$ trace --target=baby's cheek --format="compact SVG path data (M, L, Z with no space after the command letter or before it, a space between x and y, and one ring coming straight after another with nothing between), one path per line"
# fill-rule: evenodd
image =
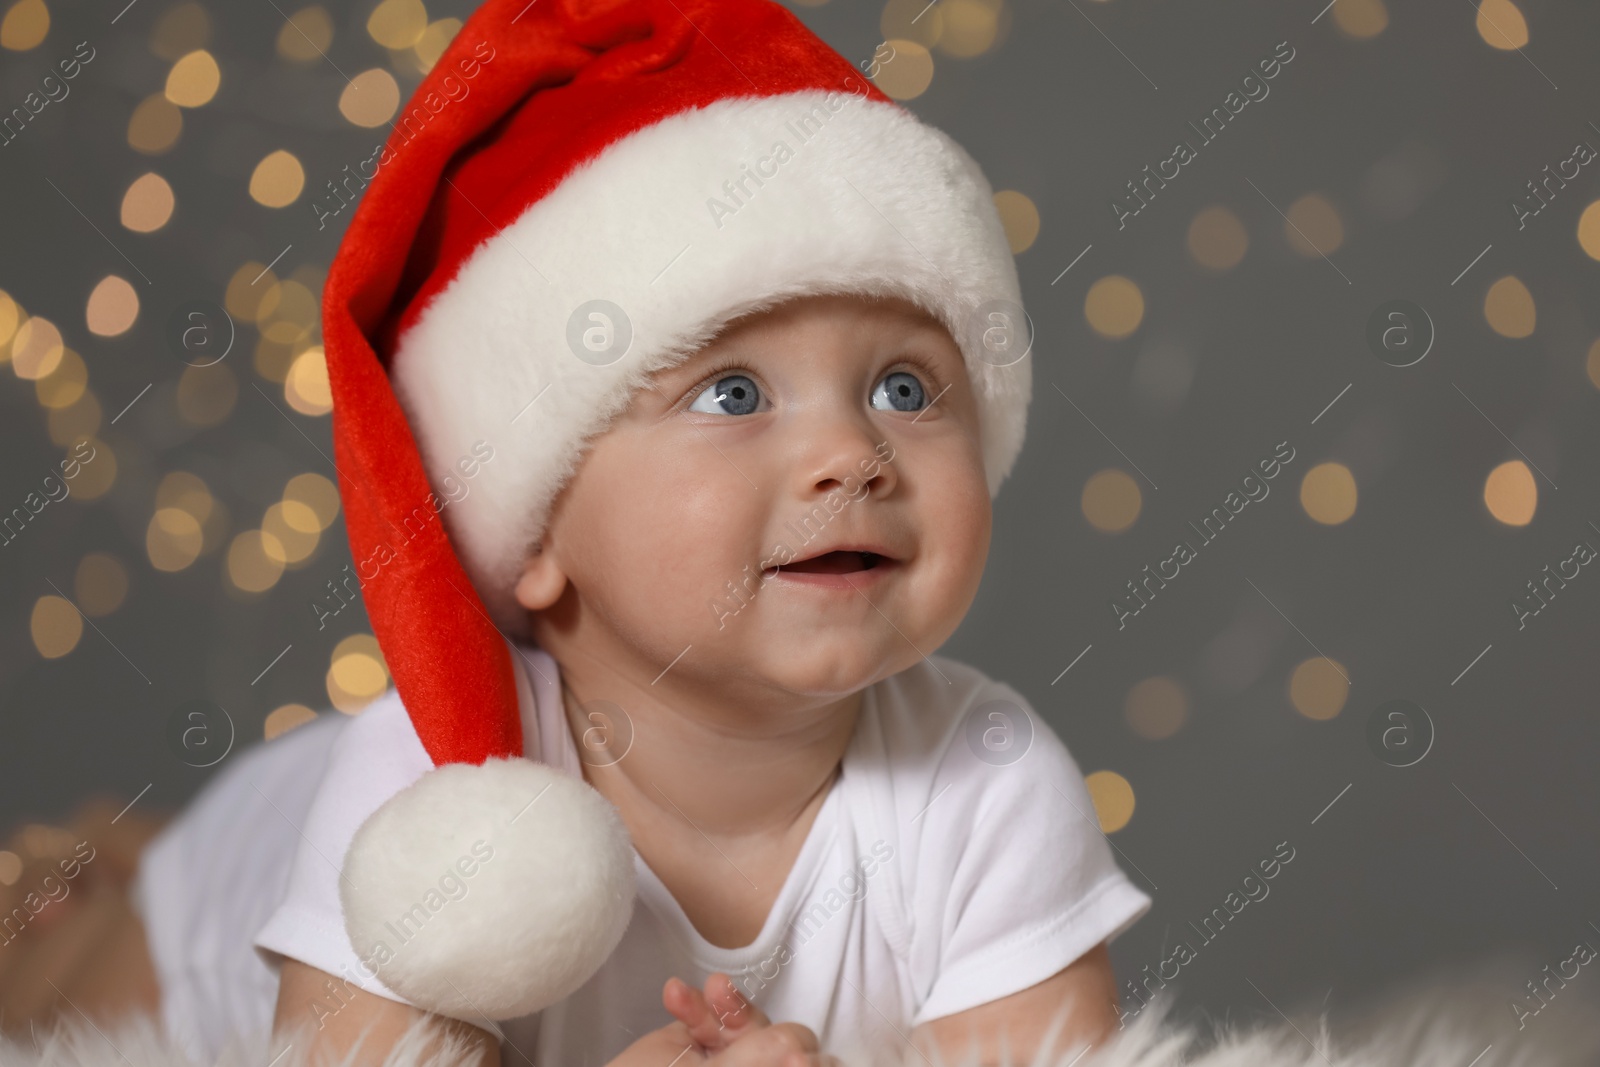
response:
M747 562L753 570L762 551L753 546L767 525L755 515L752 505L756 492L741 480L736 487L723 478L704 477L696 481L664 478L650 486L641 486L630 501L620 503L625 513L618 520L629 531L611 553L626 560L623 566L658 609L678 615L685 599L699 603L709 597L725 593L728 581L738 581Z
M939 601L944 612L955 616L957 624L975 598L985 568L992 534L992 505L980 470L975 477L950 479L943 493L932 493L934 517L923 516L923 529L933 588L930 592Z

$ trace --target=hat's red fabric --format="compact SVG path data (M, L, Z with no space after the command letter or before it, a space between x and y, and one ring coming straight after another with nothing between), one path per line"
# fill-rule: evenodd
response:
M890 103L859 71L772 0L487 0L466 22L399 116L330 268L323 299L323 340L333 400L334 452L349 536L371 625L419 738L435 765L523 755L523 743L510 652L473 586L441 522L416 441L390 383L388 361L395 339L473 251L611 143L679 112L729 97L774 95L809 89L839 90Z

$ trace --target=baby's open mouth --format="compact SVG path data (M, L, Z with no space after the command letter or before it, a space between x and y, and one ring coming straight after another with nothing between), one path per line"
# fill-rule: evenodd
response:
M832 574L850 573L873 569L886 561L886 557L873 552L846 550L836 550L803 560L798 560L774 569L794 572Z

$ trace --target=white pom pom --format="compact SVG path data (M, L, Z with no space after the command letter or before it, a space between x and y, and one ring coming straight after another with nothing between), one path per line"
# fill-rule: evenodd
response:
M440 765L383 804L358 829L346 854L340 888L347 932L357 953L390 989L423 1009L470 1021L511 1019L536 1012L567 997L589 979L617 946L632 915L635 887L631 840L616 808L590 785L543 764L520 758Z

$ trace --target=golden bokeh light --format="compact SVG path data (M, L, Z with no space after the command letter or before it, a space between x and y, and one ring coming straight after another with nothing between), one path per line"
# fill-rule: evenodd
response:
M25 312L8 293L0 289L0 362L10 361L10 343L25 316Z
M41 44L47 35L50 25L50 15L44 0L19 0L8 8L0 24L0 47L14 51L27 51Z
M1026 194L1013 190L1003 190L994 194L993 200L1002 222L1012 254L1018 254L1028 249L1035 241L1040 230L1040 216L1036 205Z
M262 531L272 536L264 542L268 552L275 553L276 562L287 566L304 562L310 558L318 545L321 529L316 512L308 505L298 501L286 500L269 506L263 518Z
M273 286L264 297L258 309L257 324L263 335L274 343L292 344L309 336L317 321L319 311L316 295L302 283L291 278Z
M1583 251L1592 259L1600 260L1600 200L1595 200L1589 204L1581 214L1576 231L1578 242Z
M236 319L248 322L265 321L275 308L279 299L278 288L279 283L272 271L266 269L266 264L251 259L238 268L231 277L225 290L224 306L229 315Z
M1145 308L1143 295L1137 283L1121 275L1109 275L1098 280L1091 286L1085 298L1084 313L1090 327L1101 336L1113 339L1125 338L1135 332L1141 324Z
M318 531L326 530L336 520L340 506L340 500L337 488L332 481L320 474L308 472L291 478L285 488L282 499L286 502L296 502L310 509L316 521Z
M1129 690L1124 703L1124 715L1131 728L1141 737L1152 740L1160 740L1171 736L1179 730L1187 719L1189 707L1188 697L1182 685L1174 679L1166 676L1154 676L1140 681Z
M1084 516L1091 526L1104 533L1119 533L1130 527L1136 520L1142 507L1142 492L1133 478L1120 469L1108 468L1097 472L1086 481L1081 497L1080 505Z
M254 318L257 329L267 336L269 326L273 321L283 300L286 282L278 280L269 273L251 284L252 289L259 295ZM271 338L275 340L287 339L280 335Z
M276 51L280 57L293 62L308 63L322 58L331 45L334 34L334 25L329 13L318 4L301 9L289 17L279 31L276 41Z
M1003 0L944 0L940 5L943 15L937 46L944 53L955 58L972 58L990 51L1003 37L1009 25L1011 16Z
M1292 672L1289 683L1289 698L1295 710L1307 719L1326 720L1336 717L1346 703L1350 686L1344 666L1334 660L1316 655L1301 662Z
M83 634L83 619L71 603L60 596L47 595L39 598L33 607L30 623L31 636L38 653L46 659L55 659L68 655L78 644Z
M425 73L431 70L463 25L461 19L445 18L431 22L413 48L418 67Z
M76 402L64 408L50 409L48 417L48 432L52 442L59 446L66 447L86 438L94 437L100 428L103 412L98 399L91 390L86 389Z
M382 68L373 68L356 75L341 93L338 106L342 116L356 126L370 128L386 125L394 115L400 105L400 89L392 74Z
M74 587L77 602L83 612L92 617L102 617L115 611L125 600L129 585L126 569L116 557L103 552L93 552L84 556L76 569Z
M36 397L41 406L50 410L67 408L77 403L87 389L88 369L81 357L70 348L65 348L58 364L50 374L35 380Z
M272 536L259 529L244 530L236 535L230 544L226 560L226 573L234 588L249 594L261 593L273 587L281 576L283 569L283 549Z
M209 45L211 36L211 19L205 8L193 0L188 0L166 10L158 21L150 39L150 49L157 57L169 61L176 61L185 55Z
M95 437L88 437L81 453L69 450L67 460L75 460L80 455L89 457L79 463L77 476L71 481L73 498L86 501L97 499L114 485L119 466L112 448L104 441ZM76 450L79 442L73 442L73 446Z
M375 638L369 634L356 634L339 641L330 658L330 668L326 677L326 687L331 702L336 709L347 714L355 714L386 690L389 680L386 664Z
M1491 515L1501 523L1511 526L1526 526L1532 521L1538 506L1538 487L1533 474L1525 462L1519 459L1505 462L1494 468L1485 479L1483 500Z
M234 409L238 395L238 382L233 372L223 362L206 366L188 366L179 378L176 394L176 403L180 416L188 425L205 428L217 425L224 421Z
M191 52L179 59L169 72L165 88L165 97L174 104L182 107L197 108L209 103L214 97L220 85L221 72L216 60L209 52L202 49Z
M285 382L294 360L304 351L313 346L309 341L300 343L277 343L262 335L257 339L252 362L254 370L264 379L280 384Z
M165 97L164 93L157 93L146 97L134 110L128 123L127 138L130 147L146 155L157 155L168 151L179 139L183 126L182 110Z
M1310 193L1299 198L1286 210L1285 234L1286 240L1294 251L1309 258L1330 255L1342 245L1344 238L1344 226L1338 211L1328 199L1320 194Z
M1336 462L1326 462L1311 468L1303 477L1300 488L1300 500L1305 513L1316 522L1326 525L1337 525L1350 519L1356 511L1358 494L1356 480L1347 466Z
M912 100L928 90L934 75L934 62L931 52L918 42L908 39L893 39L884 43L894 51L892 57L878 64L876 76L871 79L884 94L897 101ZM883 53L887 58L890 54L886 49Z
M1495 332L1507 338L1516 339L1527 337L1534 332L1537 315L1533 296L1524 283L1512 274L1496 280L1490 287L1485 297L1483 310L1486 321Z
M387 674L386 660L376 637L370 633L356 633L343 638L335 647L330 655L330 665L347 655L360 655L375 660Z
M372 12L367 21L367 29L373 40L387 48L397 50L410 48L420 40L428 25L428 15L423 0L383 0Z
M316 260L306 260L296 267L291 273L289 277L315 292L321 292L325 283L328 269L327 265Z
M186 471L176 470L164 475L156 490L156 508L176 508L189 514L201 525L207 520L216 502L206 482L199 475Z
M1388 24L1389 16L1383 0L1342 0L1333 6L1332 16L1336 27L1349 37L1356 39L1368 39L1381 34Z
M146 552L151 565L157 570L170 573L184 570L199 558L203 544L203 533L200 521L188 511L177 507L161 507L153 514L146 531Z
M304 171L297 157L286 150L280 149L268 154L256 165L249 183L249 194L254 201L268 207L281 208L293 203L302 194L305 178Z
M36 857L62 853L71 848L78 835L66 828L39 823L26 823L20 830L22 852Z
M278 707L266 716L263 728L264 739L269 741L302 725L315 720L318 716L314 710L302 704L292 703Z
M61 361L65 348L59 329L49 320L41 316L30 316L18 327L11 346L12 368L17 377L27 380L36 380L52 373Z
M122 225L133 232L148 233L161 229L171 219L175 206L175 196L169 183L160 175L154 172L147 172L130 184L122 200L120 216Z
M1096 811L1101 831L1108 834L1121 830L1131 820L1135 806L1135 796L1132 786L1125 777L1111 770L1098 770L1086 776L1085 783Z
M17 853L9 850L0 850L0 886L11 886L16 884L19 879L24 868L23 860Z
M942 32L942 5L930 4L925 0L888 0L880 18L880 29L885 40L904 39L915 41L925 48L932 48L937 45Z
M1596 338L1589 348L1586 360L1586 370L1591 383L1600 390L1600 338Z
M113 274L105 277L95 287L88 299L86 309L86 321L90 332L103 337L118 336L132 327L139 314L140 302L134 287L125 279Z
M1529 42L1529 34L1527 24L1522 12L1512 0L1481 0L1477 5L1476 30L1485 42L1496 49L1507 50L1520 49Z
M226 535L229 524L229 516L226 507L211 492L205 481L194 473L180 470L166 473L157 489L155 505L157 509L170 508L182 511L193 517L199 526L202 540L197 550L200 556L208 555L220 547Z
M1247 233L1242 223L1234 212L1222 205L1211 205L1198 212L1190 223L1187 236L1187 246L1190 256L1200 265L1213 271L1226 271L1237 265L1246 253L1249 241Z
M285 400L295 410L305 415L318 416L326 414L332 409L331 388L328 377L323 347L317 344L307 349L295 359L285 380L284 389Z

